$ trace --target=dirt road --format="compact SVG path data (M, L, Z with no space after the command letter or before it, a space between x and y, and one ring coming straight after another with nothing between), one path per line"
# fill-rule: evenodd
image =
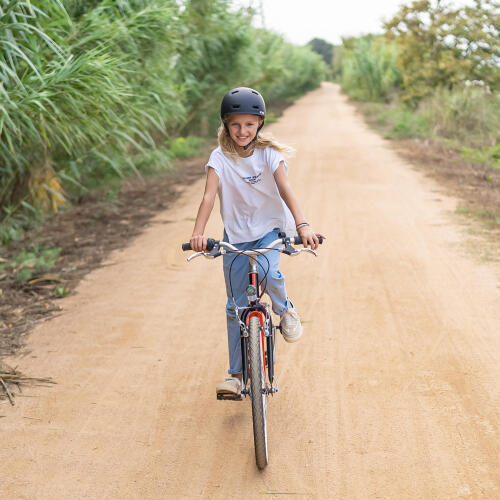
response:
M32 389L12 407L1 405L0 498L89 498L338 498L443 499L500 497L500 299L496 266L479 262L463 250L465 237L449 215L456 203L404 162L367 128L331 83L298 100L270 130L282 141L294 145L299 153L290 163L290 179L310 222L329 237L317 260L307 255L283 261L289 291L303 319L305 334L298 344L278 344L280 393L269 403L270 466L262 473L255 468L249 403L217 402L214 389L227 369L222 263L199 259L188 265L178 247L190 234L202 190L202 181L188 187L175 207L158 215L144 233L125 250L113 253L105 266L87 276L74 295L61 301L64 314L36 328L29 341L30 353L9 363L34 376L51 376L59 383L52 389ZM215 211L207 232L216 237L222 233L218 215Z

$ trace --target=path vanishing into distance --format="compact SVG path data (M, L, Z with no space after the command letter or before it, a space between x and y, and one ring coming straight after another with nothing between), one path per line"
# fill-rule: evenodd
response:
M226 373L225 294L221 260L198 259L187 265L179 246L190 237L205 180L187 187L172 208L158 214L128 248L113 252L102 267L88 274L73 295L61 300L62 315L38 325L29 338L26 355L6 361L28 375L53 378L58 384L49 388L26 388L14 407L2 402L0 411L0 499L92 499L242 498L425 499L500 498L500 297L498 264L482 261L467 250L467 235L453 214L457 201L444 195L439 186L406 163L363 123L336 85L327 83L296 101L270 129L279 140L297 147L297 156L289 161L291 182L309 222L328 237L317 259L307 254L281 261L289 293L304 322L304 338L295 344L278 343L277 374L280 392L270 401L268 414L270 462L264 473L257 470L254 458L250 402L217 402L214 388ZM221 237L222 228L217 206L208 225L207 236Z

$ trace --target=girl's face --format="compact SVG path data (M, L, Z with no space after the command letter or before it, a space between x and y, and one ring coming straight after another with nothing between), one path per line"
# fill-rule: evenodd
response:
M262 119L255 115L247 114L235 114L229 116L226 123L231 137L237 146L241 147L245 146L253 140L262 121Z

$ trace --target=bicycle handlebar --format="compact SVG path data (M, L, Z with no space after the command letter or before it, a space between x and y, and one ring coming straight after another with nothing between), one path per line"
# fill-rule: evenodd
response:
M246 251L241 251L232 245L226 242L216 240L212 238L208 238L206 250L209 252L213 249L215 245L218 245L232 251L239 252L244 252ZM276 240L271 243L267 248L273 248L280 244L286 244L288 239L290 243L297 245L302 244L302 239L299 235L294 237L290 238L283 237ZM187 251L192 250L190 243L182 243L182 251ZM318 237L320 245L324 242L322 237ZM263 251L262 254L267 252Z

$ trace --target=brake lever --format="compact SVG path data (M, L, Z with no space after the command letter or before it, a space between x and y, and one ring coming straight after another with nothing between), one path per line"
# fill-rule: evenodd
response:
M189 262L194 259L201 256L205 256L209 255L204 252L197 252L192 254L187 258L187 262Z
M297 250L293 253L289 254L291 257L295 256L304 251L313 254L316 258L318 255L318 253L316 251L309 248L303 248L299 249L295 249Z
M216 259L214 258L218 257L224 253L220 251L224 249L219 249L219 245L215 245L211 251L209 252L197 252L189 256L187 259L188 262L198 257L203 256L207 258Z

